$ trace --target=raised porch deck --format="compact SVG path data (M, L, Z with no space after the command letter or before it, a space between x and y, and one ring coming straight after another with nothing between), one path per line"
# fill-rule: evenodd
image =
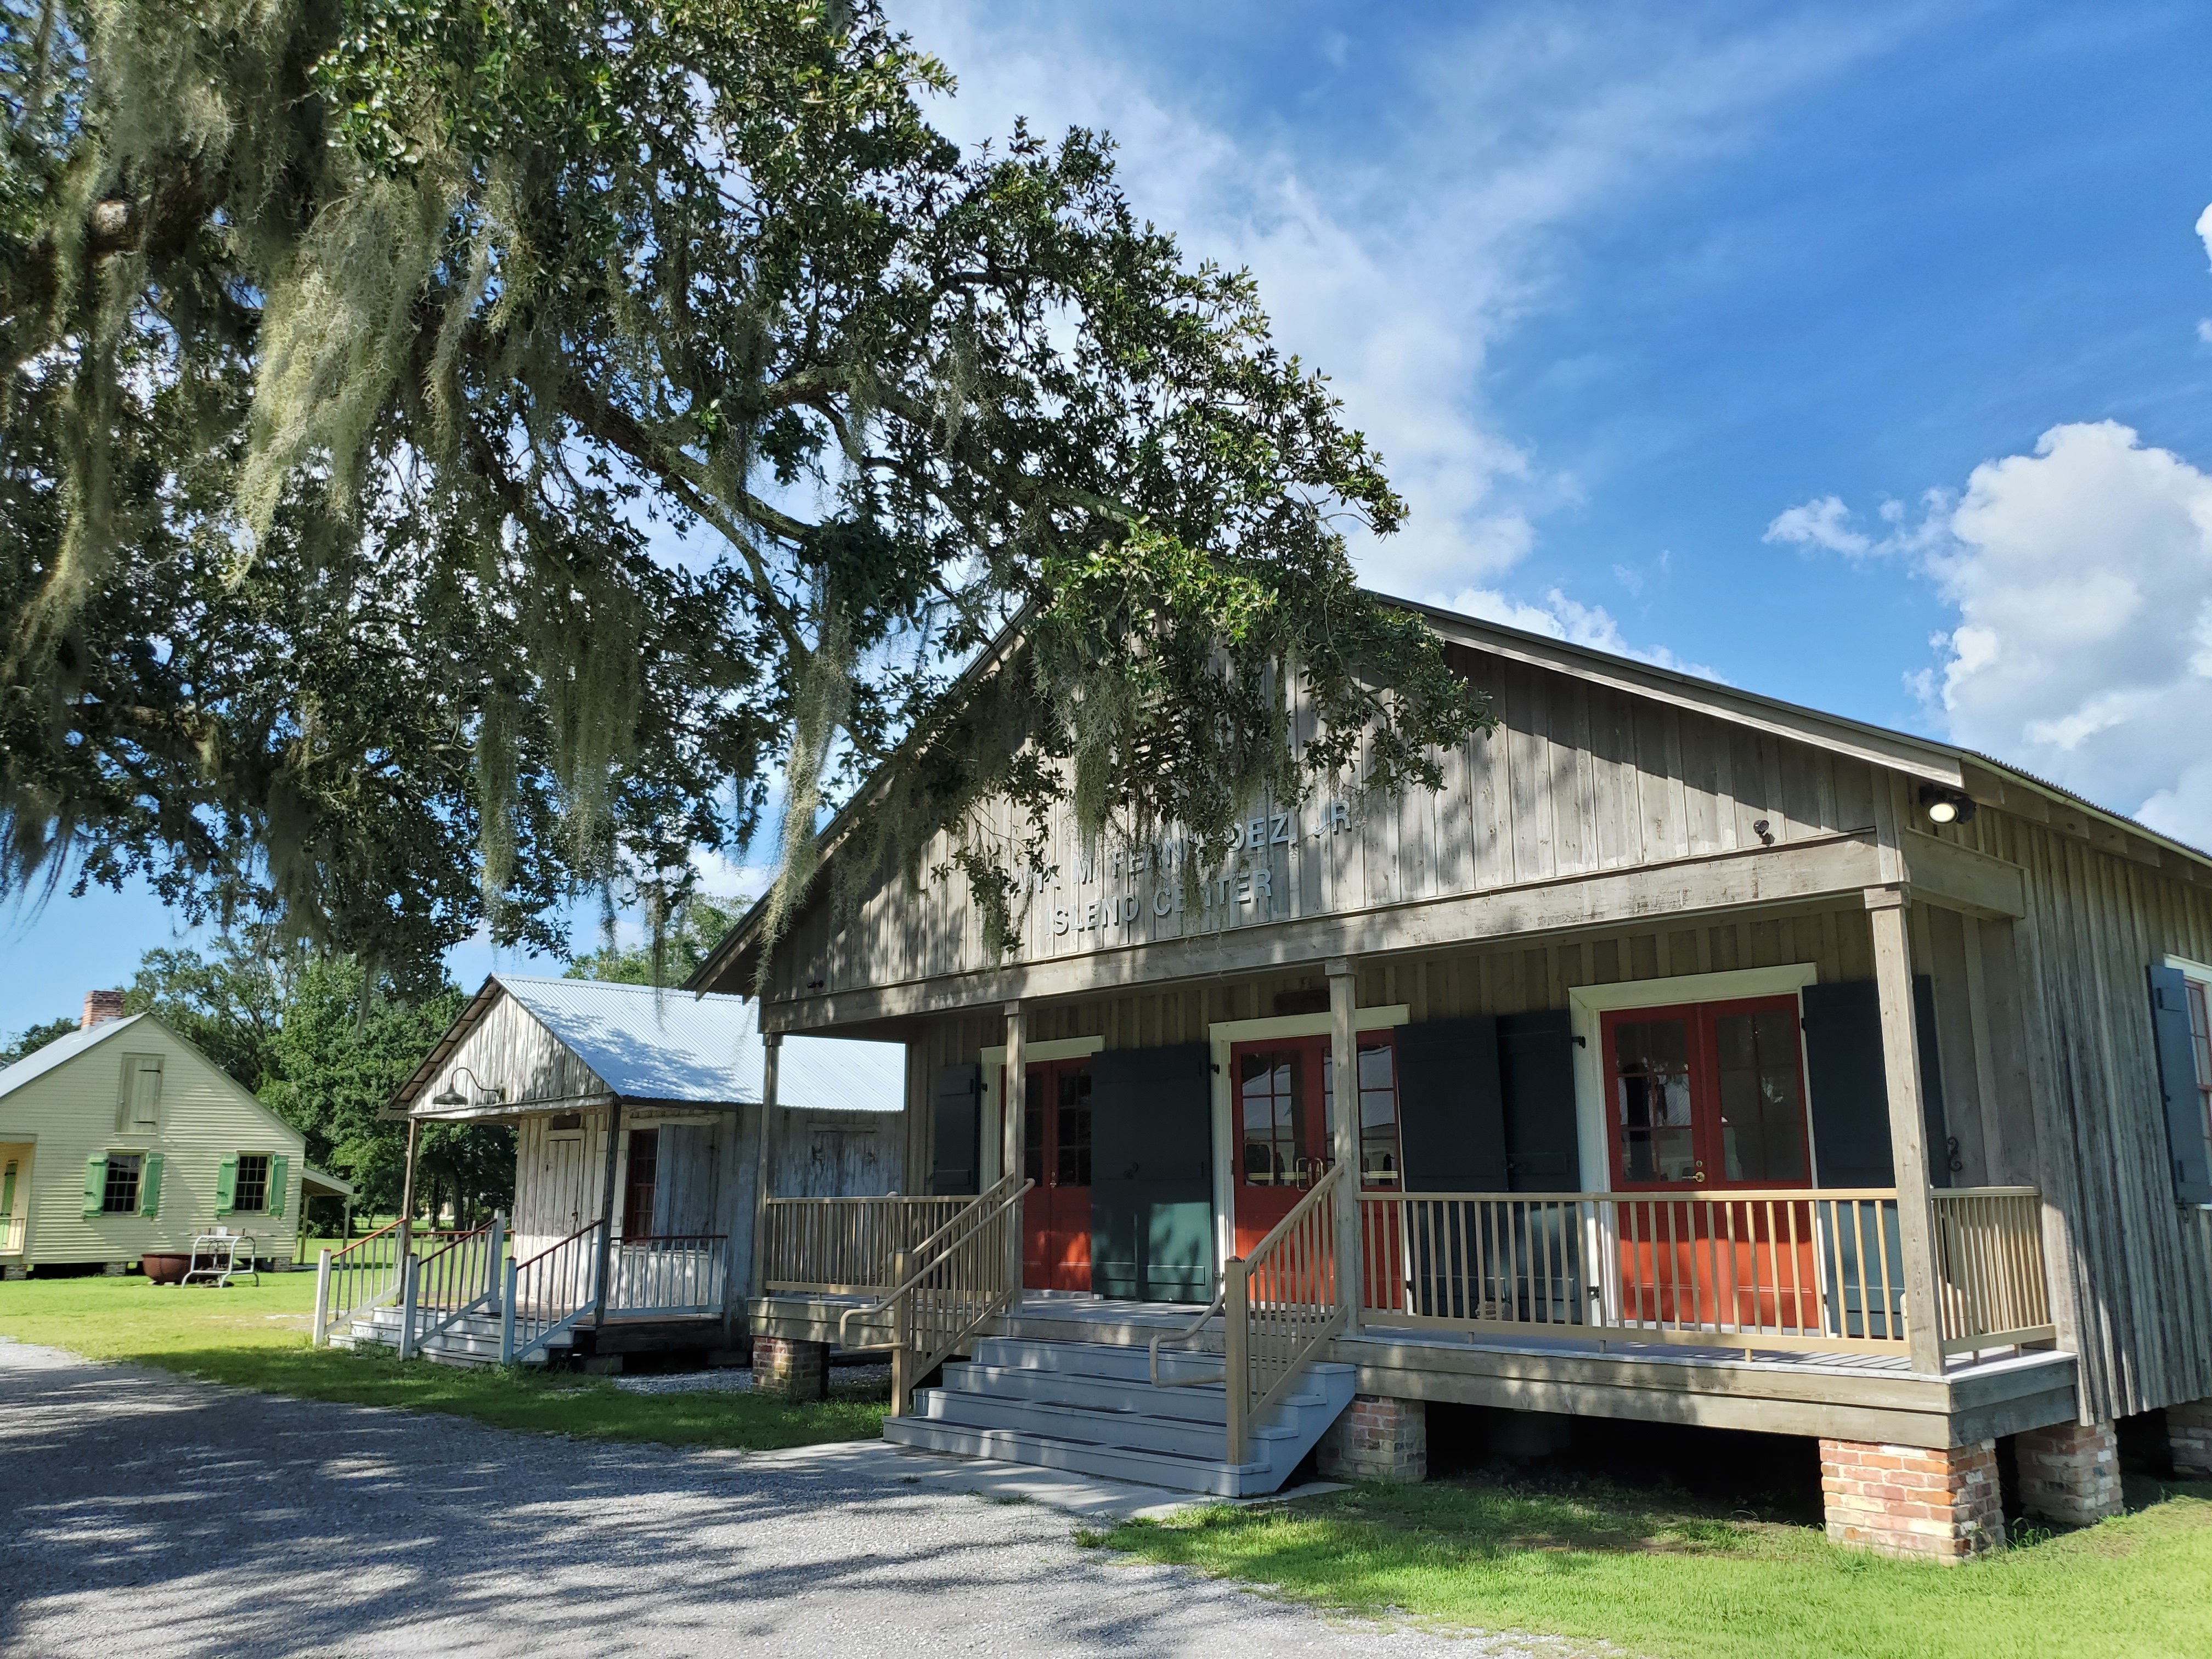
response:
M1361 1394L1565 1414L1600 1416L1926 1447L1950 1447L2071 1419L2077 1410L2075 1357L2052 1349L2011 1349L1947 1358L1941 1376L1915 1374L1903 1354L1709 1347L1601 1339L1395 1329L1371 1322L1352 1334L1334 1336L1319 1358L1353 1365ZM1015 1312L984 1322L977 1335L1144 1348L1156 1335L1188 1328L1201 1310L1196 1305L1130 1302L1066 1292L1024 1291ZM781 1292L747 1304L747 1328L758 1335L835 1343L846 1312L870 1304L867 1297ZM1221 1351L1223 1322L1218 1315L1187 1346L1209 1353ZM848 1335L884 1338L888 1333L856 1321Z

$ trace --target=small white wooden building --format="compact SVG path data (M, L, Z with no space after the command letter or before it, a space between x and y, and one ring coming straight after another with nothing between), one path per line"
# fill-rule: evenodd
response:
M508 1122L517 1129L516 1188L511 1224L513 1259L550 1277L556 1256L601 1252L610 1279L604 1314L663 1325L722 1316L749 1282L763 1146L768 1149L767 1193L787 1198L871 1197L898 1190L903 1166L905 1056L902 1043L817 1038L781 1044L776 1109L762 1124L764 1054L754 1006L742 999L586 980L494 974L397 1094L386 1115L409 1121L410 1153L425 1121ZM561 1282L578 1285L599 1271L580 1262ZM682 1345L680 1332L662 1332L651 1346ZM602 1330L596 1352L616 1351Z
M20 1279L34 1267L100 1263L116 1273L147 1255L190 1251L194 1237L219 1227L255 1234L263 1260L289 1263L304 1195L345 1190L343 1183L307 1168L303 1137L187 1041L150 1014L123 1015L119 992L90 994L82 1027L0 1071L0 1274Z

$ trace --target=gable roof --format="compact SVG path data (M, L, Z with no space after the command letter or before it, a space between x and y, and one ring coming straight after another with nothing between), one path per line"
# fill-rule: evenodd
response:
M1515 627L1371 591L1382 604L1420 614L1445 641L1649 698L1881 766L1971 794L1977 781L2069 806L2109 828L2171 853L2212 874L2212 854L2002 761L1958 745L1834 714ZM765 895L738 921L684 983L688 991L714 982L738 963L766 912ZM1012 651L1033 612L1025 607L956 679L945 695L961 696ZM872 777L832 818L818 837L825 861L875 781Z
M304 1150L305 1136L185 1036L152 1013L137 1013L101 1022L58 1038L0 1072L0 1099L38 1079L79 1058L112 1037L143 1023L156 1029L199 1061L222 1088L286 1136L297 1140Z
M83 1054L115 1034L152 1017L143 1013L101 1022L79 1030L51 1042L0 1071L0 1098Z
M502 994L515 1001L595 1073L612 1093L629 1100L711 1104L759 1102L765 1056L757 1033L757 1006L733 994L693 995L604 981L494 974L397 1094L394 1107L408 1107ZM829 1038L786 1040L779 1071L779 1104L796 1109L900 1110L904 1103L903 1045Z

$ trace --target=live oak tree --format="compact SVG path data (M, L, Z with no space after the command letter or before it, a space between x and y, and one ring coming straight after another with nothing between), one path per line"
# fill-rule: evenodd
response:
M1356 589L1341 532L1396 527L1404 508L1318 374L1276 352L1249 278L1186 259L1120 195L1103 137L1030 134L964 154L928 125L921 105L952 82L872 5L778 0L2 0L0 167L0 890L141 875L193 916L273 915L289 933L431 981L438 951L475 929L557 946L565 905L583 888L641 895L656 923L689 892L693 850L778 841L777 914L808 889L820 811L884 767L849 822L860 876L905 863L942 827L989 911L1030 859L1047 804L1072 788L1086 827L1220 835L1259 789L1296 799L1325 774L1386 791L1435 781L1431 756L1487 719L1420 623ZM1284 714L1291 675L1326 720L1326 737L1294 746ZM1031 830L994 840L977 808L995 793L1025 805Z

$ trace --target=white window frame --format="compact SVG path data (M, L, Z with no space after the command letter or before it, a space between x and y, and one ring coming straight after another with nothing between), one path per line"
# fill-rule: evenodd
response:
M238 1167L234 1173L231 1212L233 1215L269 1216L270 1178L272 1173L276 1154L271 1151L241 1151L232 1154ZM247 1158L260 1158L264 1162L262 1202L258 1207L249 1210L239 1202L243 1182L242 1164Z
M999 1077L1005 1066L1006 1048L1003 1044L981 1048L978 1053L982 1075L980 1162L980 1186L986 1191L1001 1177L1004 1142L1003 1106ZM1025 1063L1085 1058L1102 1051L1106 1047L1103 1035L1024 1042Z

